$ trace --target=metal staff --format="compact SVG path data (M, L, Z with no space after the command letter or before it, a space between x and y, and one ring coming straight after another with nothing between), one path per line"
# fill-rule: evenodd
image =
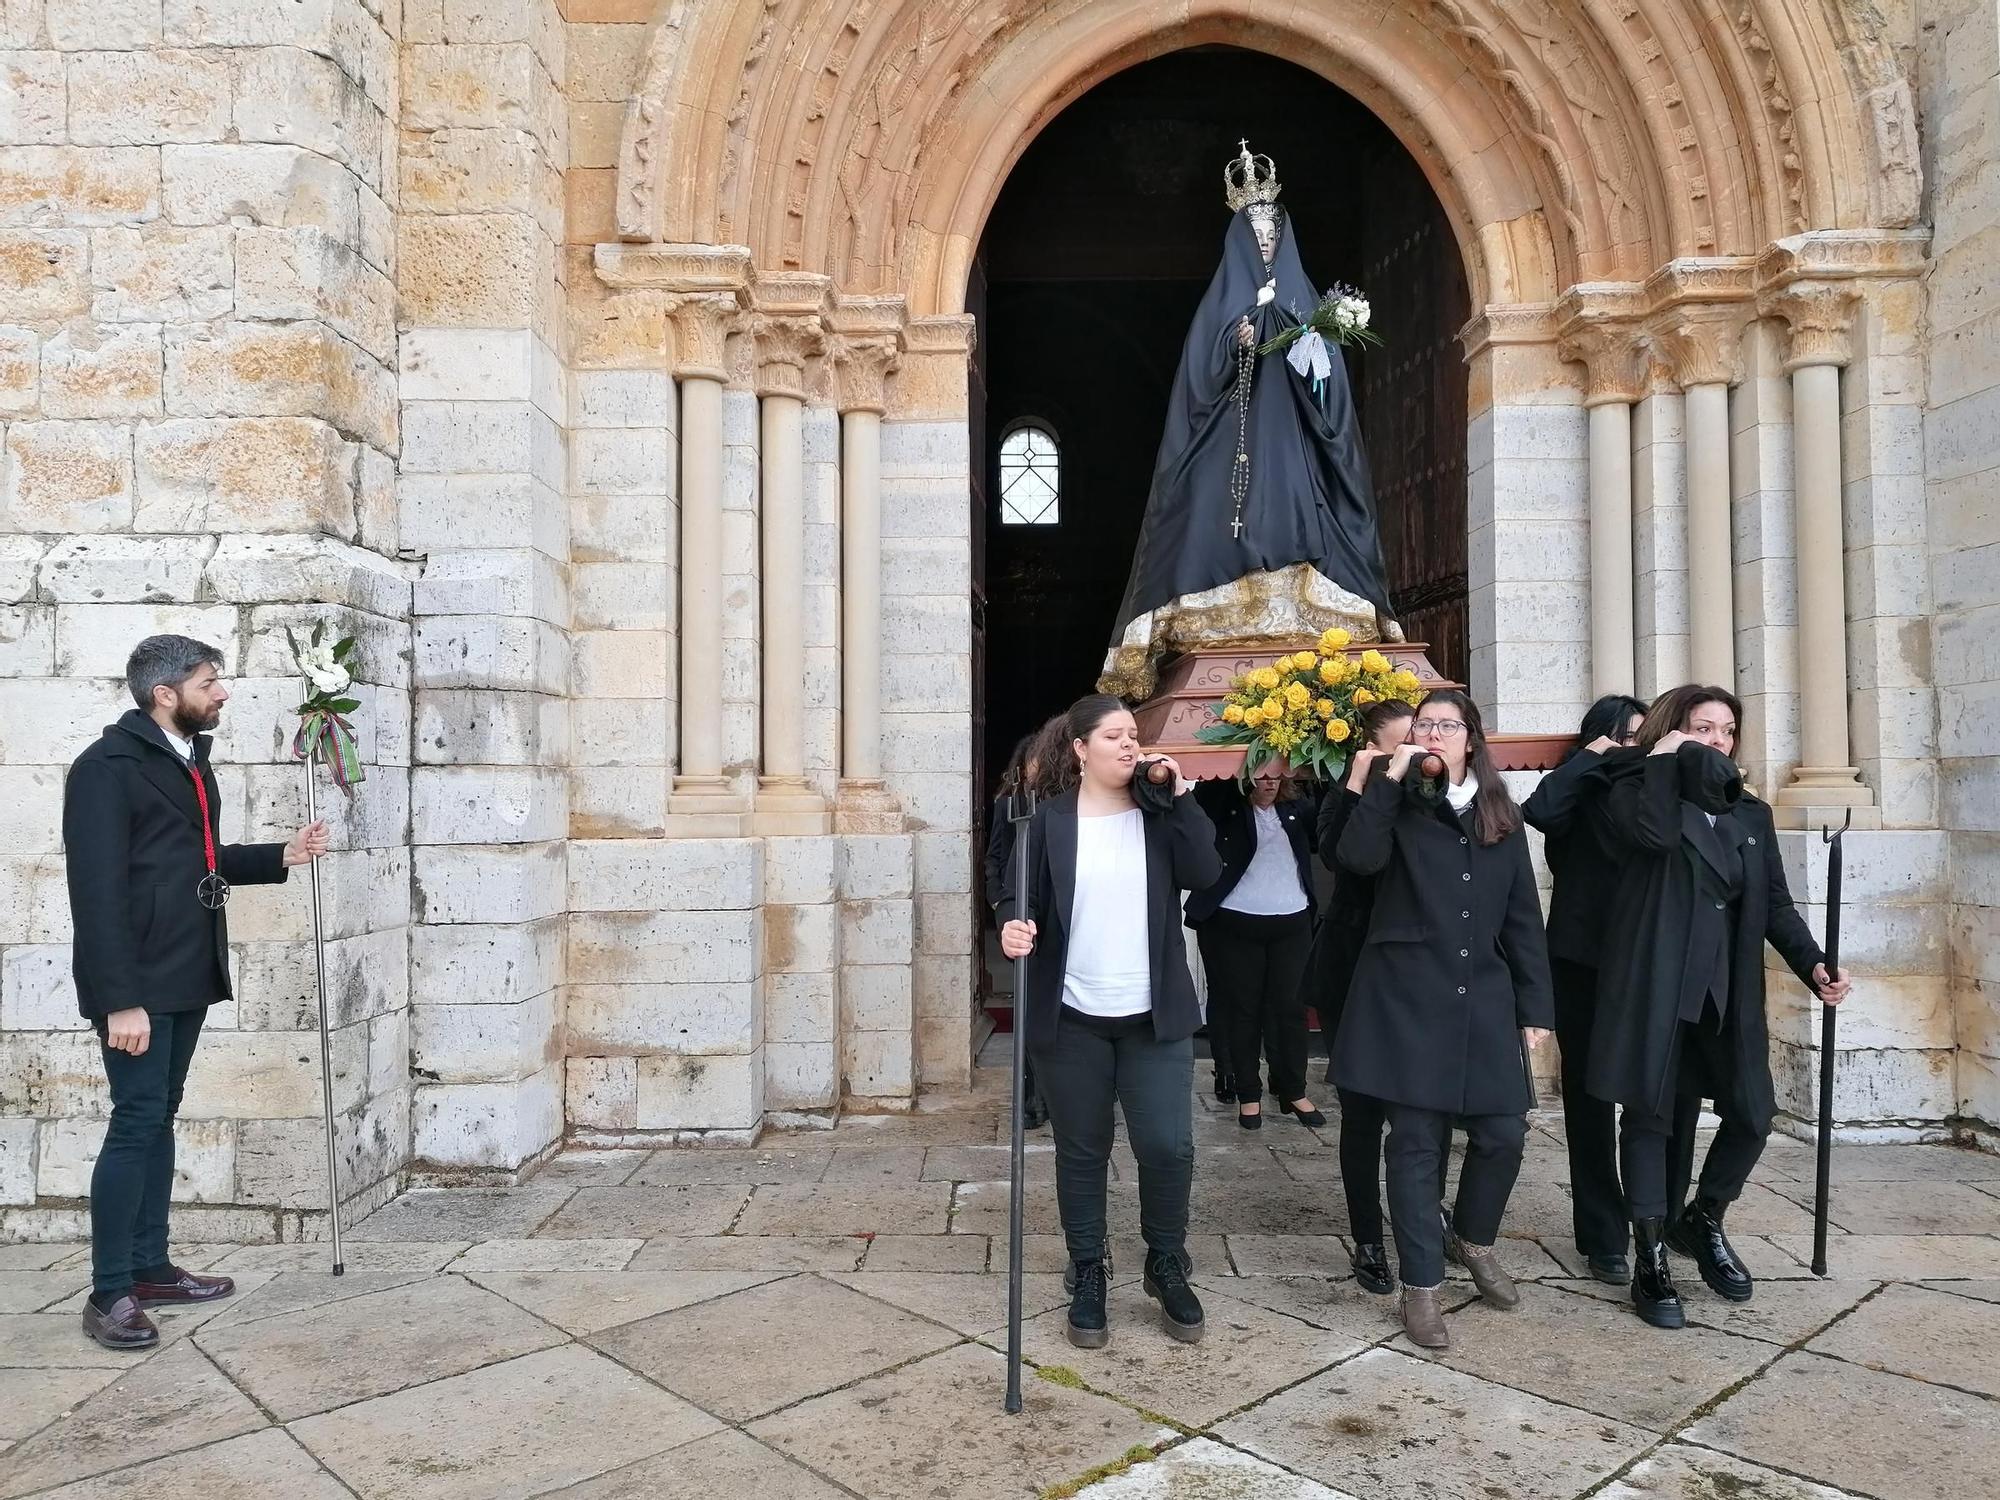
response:
M1012 1123L1011 1128L1007 1381L1004 1409L1009 1414L1021 1413L1022 1322L1025 1203L1024 1123L1026 1050L1027 955L1014 959L1013 1044L1011 1070ZM1036 801L1033 791L1023 788L1010 795L1007 817L1014 830L1014 908L1017 913L1025 908L1030 874L1030 829Z
M1811 1269L1816 1276L1826 1276L1831 1143L1837 1007L1822 1003L1814 1247ZM1842 868L1842 840L1853 819L1850 808L1839 832L1823 827L1823 840L1828 846L1828 861L1825 964L1830 981L1839 975L1839 926Z
M318 1017L323 1089L323 1105L333 1259L332 1274L337 1277L345 1274L341 1232L332 1086L331 1050L322 917L322 898L319 860L308 860L312 923L317 981ZM308 755L304 761L307 825L316 822L316 767L317 753Z

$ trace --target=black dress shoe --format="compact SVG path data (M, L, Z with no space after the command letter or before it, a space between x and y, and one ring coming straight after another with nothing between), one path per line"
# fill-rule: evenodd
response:
M1148 1253L1144 1268L1142 1285L1146 1294L1161 1303L1163 1328L1176 1340L1191 1343L1200 1341L1205 1328L1203 1310L1187 1279L1179 1256Z
M231 1296L236 1285L230 1277L202 1275L171 1267L174 1273L172 1279L157 1282L141 1280L135 1283L131 1295L143 1306L208 1302Z
M1389 1268L1384 1245L1378 1242L1357 1242L1351 1253L1351 1263L1357 1283L1363 1291L1378 1295L1387 1295L1394 1290L1395 1280Z
M1023 1128L1029 1130L1037 1129L1048 1123L1048 1112L1038 1093L1026 1097L1023 1109Z
M1108 1342L1109 1336L1106 1306L1108 1283L1108 1265L1102 1259L1073 1264L1073 1293L1067 1321L1067 1338L1074 1346L1085 1348L1103 1348Z
M1679 1215L1668 1238L1673 1249L1694 1259L1704 1283L1718 1295L1736 1304L1752 1300L1755 1282L1727 1239L1722 1222L1726 1204L1700 1195Z
M1235 1100L1236 1090L1233 1075L1226 1071L1217 1069L1214 1079L1214 1095L1217 1101L1226 1103Z
M1297 1119L1299 1123L1309 1128L1317 1129L1325 1126L1327 1122L1325 1115L1317 1108L1304 1110L1297 1108L1292 1101L1281 1101L1281 1107L1284 1111Z
M1261 1108L1257 1114L1247 1114L1239 1111L1237 1122L1243 1130L1260 1130L1263 1122Z
M1620 1254L1594 1255L1585 1257L1590 1277L1609 1285L1627 1285L1633 1277L1627 1256Z
M99 1344L109 1349L138 1351L154 1348L159 1342L159 1331L134 1297L128 1294L116 1298L107 1309L100 1309L94 1300L86 1299L82 1314L83 1330Z
M1662 1235L1663 1220L1654 1218L1634 1221L1635 1239L1634 1271L1631 1287L1632 1300L1642 1320L1653 1326L1665 1329L1679 1329L1685 1326L1684 1309L1673 1281Z

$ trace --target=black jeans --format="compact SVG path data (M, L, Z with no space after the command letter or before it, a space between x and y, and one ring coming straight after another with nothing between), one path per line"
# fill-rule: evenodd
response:
M1227 1052L1239 1103L1262 1103L1259 1050L1268 1061L1272 1094L1289 1103L1306 1096L1307 1037L1302 983L1312 940L1312 915L1309 909L1282 916L1253 916L1221 908L1196 929L1213 1013L1219 1004L1228 1033Z
M94 1291L109 1298L126 1293L140 1273L160 1270L169 1264L168 1238L169 1208L174 1176L174 1126L188 1070L205 1018L205 1010L152 1014L149 1046L139 1057L101 1045L112 1101L112 1114L92 1178L91 1201Z
M1107 1170L1114 1139L1113 1102L1122 1109L1138 1173L1142 1236L1152 1252L1180 1254L1185 1246L1194 1155L1192 1121L1193 1041L1161 1042L1155 1038L1151 1013L1112 1019L1092 1017L1064 1007L1054 1033L1034 1043L1038 1082L1050 1119L1055 1148L1059 1210L1070 1259L1079 1263L1102 1258L1109 1247L1106 1220Z
M1555 1004L1555 1030L1560 1049L1561 1089L1573 1203L1573 1238L1578 1251L1587 1256L1625 1255L1629 1248L1629 1221L1619 1177L1616 1106L1589 1094L1585 1085L1596 1005L1596 969L1554 957L1550 960Z
M1389 1201L1402 1283L1416 1287L1435 1287L1444 1280L1443 1228L1438 1211L1438 1186L1454 1120L1452 1114L1386 1102L1390 1132L1386 1150ZM1475 1245L1494 1245L1522 1159L1527 1127L1525 1115L1477 1115L1457 1117L1468 1138L1452 1219L1456 1234Z
M1769 1133L1740 1118L1728 1099L1734 1074L1734 1039L1726 1024L1718 1029L1712 1009L1707 1009L1700 1022L1678 1022L1668 1086L1673 1102L1668 1112L1656 1113L1627 1106L1622 1112L1619 1142L1625 1189L1633 1219L1671 1219L1683 1205L1691 1172L1694 1138L1705 1079L1721 1118L1720 1128L1701 1167L1697 1193L1725 1205L1739 1197L1763 1151Z
M1339 1087L1339 1162L1352 1237L1358 1242L1379 1244L1383 1239L1383 1217L1380 1202L1382 1140L1387 1121L1386 1108L1380 1099Z

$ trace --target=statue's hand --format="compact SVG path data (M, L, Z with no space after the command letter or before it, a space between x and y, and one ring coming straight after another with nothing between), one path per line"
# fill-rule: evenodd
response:
M1247 316L1239 319L1238 332L1238 343L1240 347L1249 348L1255 343L1255 329Z

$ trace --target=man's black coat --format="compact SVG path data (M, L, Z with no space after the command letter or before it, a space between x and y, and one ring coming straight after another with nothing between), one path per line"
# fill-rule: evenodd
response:
M1670 1061L1692 954L1712 951L1711 927L1732 915L1698 908L1696 864L1713 835L1727 839L1741 856L1743 877L1729 966L1730 991L1724 1022L1734 1060L1733 1079L1712 1080L1719 1112L1732 1114L1758 1131L1767 1130L1775 1109L1765 1010L1764 944L1767 939L1807 986L1824 955L1792 902L1768 806L1747 794L1719 814L1713 830L1687 821L1727 805L1716 789L1740 773L1722 753L1690 741L1672 755L1609 755L1595 772L1608 787L1588 805L1606 841L1622 858L1622 874L1608 910L1607 935L1598 963L1598 997L1587 1076L1588 1091L1595 1097L1662 1114L1672 1109Z
M1456 1115L1521 1114L1531 1103L1522 1027L1552 1028L1554 1011L1541 912L1525 832L1519 829L1490 848L1473 838L1473 810L1456 817L1445 802L1431 806L1377 768L1350 813L1335 854L1342 871L1377 879L1371 921L1333 1049L1333 1079L1340 1087L1398 1104Z
M191 772L152 720L135 709L127 712L73 762L66 784L63 826L73 930L73 971L80 1012L93 1021L134 1006L161 1013L196 1010L231 997L225 913L202 906L196 892L207 871L199 803ZM233 886L284 882L283 844L224 845L219 838L220 797L209 761L209 736L194 738L194 755L206 784L219 874Z

